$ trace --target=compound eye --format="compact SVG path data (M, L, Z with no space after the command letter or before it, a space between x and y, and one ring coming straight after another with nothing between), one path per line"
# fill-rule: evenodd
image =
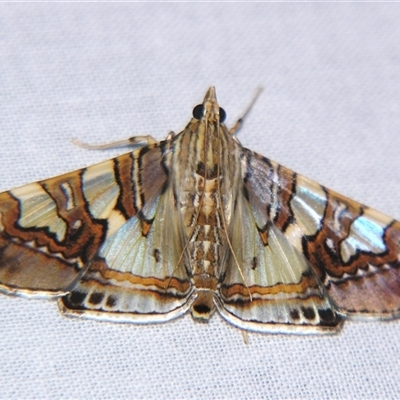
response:
M225 121L226 117L226 113L224 109L222 108L220 108L219 111L220 122L223 123Z
M200 120L204 115L204 108L203 104L200 104L195 107L194 108L192 112L194 118Z

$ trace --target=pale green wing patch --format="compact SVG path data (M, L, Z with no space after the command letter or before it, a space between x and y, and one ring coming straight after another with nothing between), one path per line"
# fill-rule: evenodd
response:
M341 318L336 312L334 304L329 299L323 286L314 273L304 255L270 222L266 213L255 203L251 203L243 196L238 196L234 217L229 228L229 235L233 251L226 250L223 265L223 279L216 305L222 316L229 322L242 328L264 332L292 332L297 330L304 333L329 332L338 330L341 325ZM258 226L262 220L264 225Z
M190 308L193 289L185 265L189 265L187 254L183 252L185 242L183 221L180 214L174 207L172 191L169 187L161 196L149 199L139 214L129 220L115 233L107 239L96 257L90 264L87 272L69 294L60 300L60 304L65 313L72 315L83 315L104 320L131 321L140 323L165 321L183 314Z

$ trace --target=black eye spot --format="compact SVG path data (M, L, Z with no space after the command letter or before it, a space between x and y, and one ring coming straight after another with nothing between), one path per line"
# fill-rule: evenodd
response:
M194 108L192 113L194 118L200 120L204 115L204 108L203 104L199 104Z
M219 109L219 113L220 121L221 123L225 121L226 117L226 113L224 109L222 108Z

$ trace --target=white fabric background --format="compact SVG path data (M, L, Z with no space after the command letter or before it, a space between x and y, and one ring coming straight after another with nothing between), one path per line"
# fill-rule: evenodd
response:
M70 171L118 155L120 151L94 152L75 147L69 140L73 137L92 143L104 143L141 133L150 133L161 140L169 130L180 131L190 119L192 107L200 102L209 85L216 85L219 101L228 113L228 124L241 114L257 86L263 85L265 89L239 136L243 144L323 184L400 219L400 4L336 3L258 3L82 4L9 4L0 4L0 190ZM62 317L55 302L0 296L0 398L395 398L400 396L400 322L347 322L340 335L328 337L306 337L250 334L250 345L244 345L240 332L215 315L209 324L197 324L188 316L167 324L143 326L110 324Z

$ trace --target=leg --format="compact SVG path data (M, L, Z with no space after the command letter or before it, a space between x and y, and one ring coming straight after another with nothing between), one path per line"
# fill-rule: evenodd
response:
M76 145L83 148L93 150L101 150L125 146L135 146L141 142L146 142L142 144L144 145L153 144L159 142L150 135L144 135L140 136L136 136L123 140L101 145L93 145L78 141L77 139L72 139L72 142Z
M249 338L248 331L242 330L241 331L243 340L246 345L250 344L249 343Z

